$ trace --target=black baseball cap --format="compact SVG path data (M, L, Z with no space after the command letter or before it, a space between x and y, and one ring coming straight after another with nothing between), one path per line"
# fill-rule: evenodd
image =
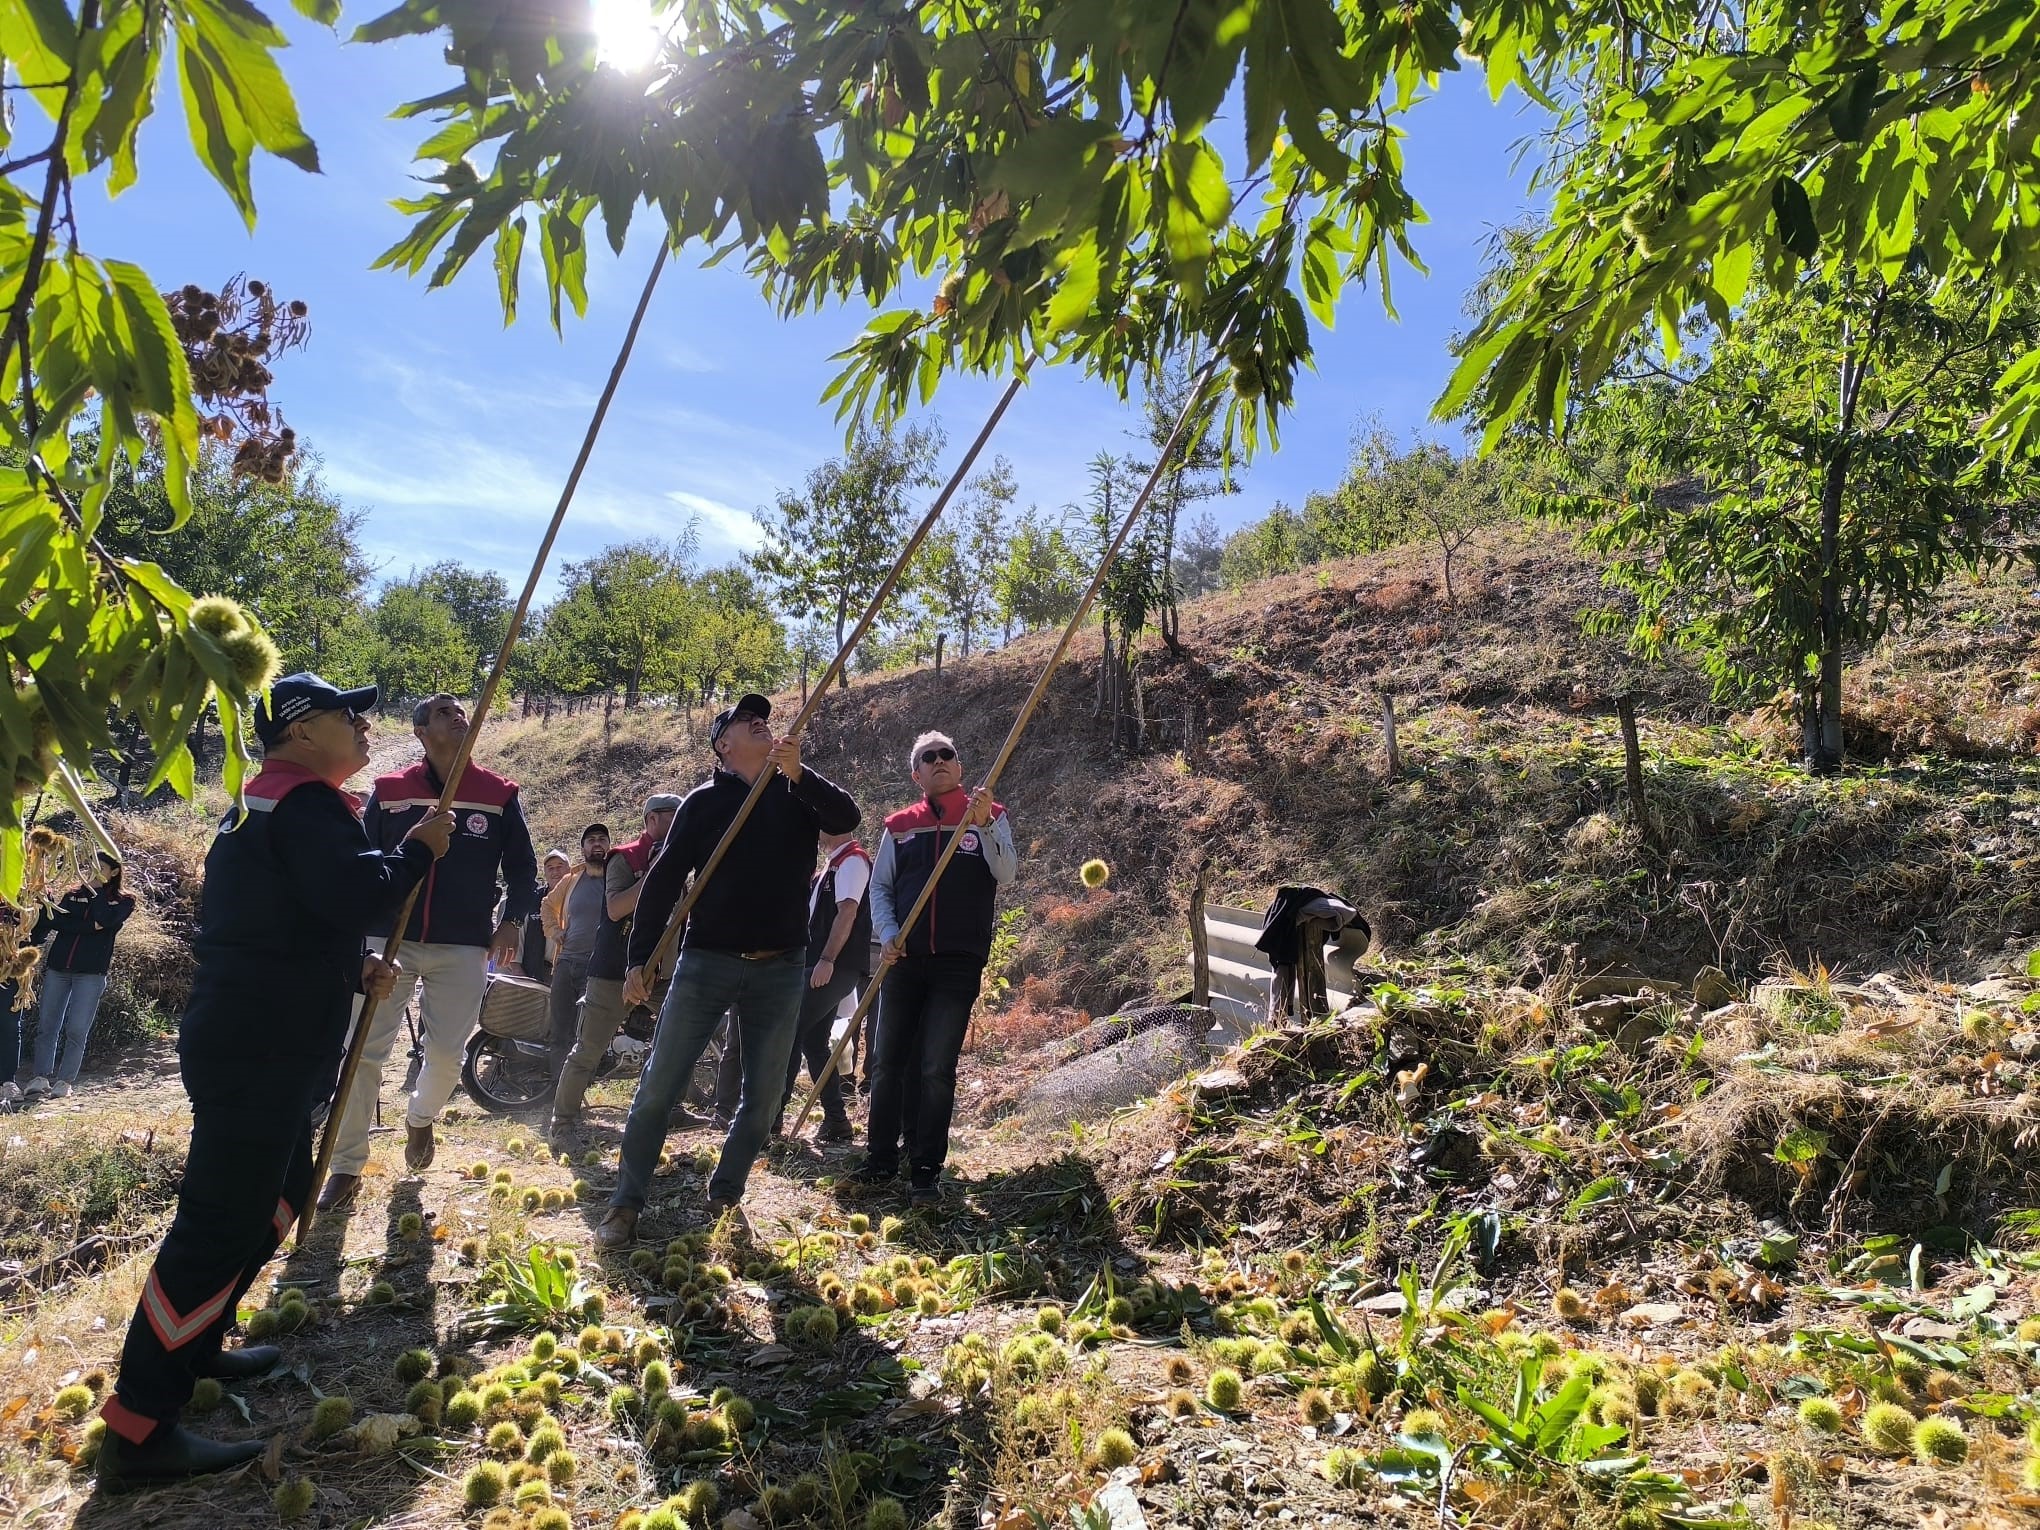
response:
M343 691L315 674L301 672L277 679L255 709L254 730L259 740L267 746L280 740L290 724L315 712L349 710L359 714L373 710L378 698L378 688L374 685Z
M731 723L740 716L752 717L760 720L769 720L772 709L770 699L755 693L747 693L739 698L732 706L716 714L711 722L709 730L709 741L712 747Z

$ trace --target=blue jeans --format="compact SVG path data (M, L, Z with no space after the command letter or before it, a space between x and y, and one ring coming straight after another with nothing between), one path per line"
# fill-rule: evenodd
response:
M76 1081L92 1026L108 980L105 973L76 973L50 970L42 974L40 1016L35 1038L32 1077L60 1079L68 1084ZM61 1064L58 1059L59 1038L63 1042Z
M644 1206L673 1109L723 1014L734 1006L733 1022L742 1051L742 1097L708 1188L711 1199L740 1201L752 1164L766 1142L779 1101L804 981L804 951L796 948L775 957L752 961L724 951L683 948L660 1016L650 1060L638 1084L625 1128L618 1183L610 1205L637 1211Z

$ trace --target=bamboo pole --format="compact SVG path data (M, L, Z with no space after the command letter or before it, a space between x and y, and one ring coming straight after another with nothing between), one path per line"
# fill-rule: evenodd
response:
M1215 368L1224 357L1223 337L1195 378L1176 421L1140 493L1135 498L1056 645L1021 708L979 790L990 791L1003 773L1075 636L1090 611L1117 556L1133 530L1166 469L1177 444L1202 403ZM884 982L867 985L842 1040L837 1042L821 1075L809 1086L789 1135L797 1136L819 1097L823 1085L834 1074L850 1038L855 1035ZM899 924L902 941L924 910L961 843L962 822L946 844L920 893ZM882 957L881 975L890 962Z
M507 627L503 641L477 701L470 724L437 802L438 811L448 810L496 694L550 554L621 381L655 289L670 254L670 243L662 241L576 456ZM297 1222L297 1242L302 1247L313 1225L317 1200L328 1174L341 1120L364 1055L366 1039L379 1004L376 996L367 996L347 1048L309 1187ZM414 886L403 902L383 954L385 960L395 960L423 882Z
M869 628L981 452L1024 381L1035 358L1032 353L1023 360L977 434L826 669L815 682L784 737L798 740L849 658ZM669 967L688 915L777 772L769 765L758 773L732 820L670 914L657 946L642 967L642 986L649 996Z

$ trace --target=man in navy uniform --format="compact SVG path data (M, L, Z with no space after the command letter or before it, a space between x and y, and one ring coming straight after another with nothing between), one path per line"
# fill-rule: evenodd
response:
M716 1216L737 1207L779 1104L806 974L808 892L821 834L849 834L860 821L860 810L848 792L802 763L797 739L773 737L768 725L771 702L748 693L712 719L708 737L717 762L713 777L684 797L662 849L645 876L629 939L624 994L626 1006L649 999L645 969L690 876L698 874L761 774L769 779L722 866L690 910L648 1065L640 1079L626 1123L617 1186L595 1240L611 1250L632 1241L675 1103L721 1017L732 1008L742 1053L742 1099L708 1186L708 1210Z
M273 1346L221 1347L240 1299L297 1218L313 1173L312 1115L334 1089L353 992L387 992L395 971L365 949L367 927L428 873L450 843L451 814L429 813L390 854L371 846L345 782L368 762L367 734L375 687L342 692L313 674L278 679L254 718L265 761L244 792L245 812L227 817L208 852L195 950L197 969L179 1037L180 1070L193 1108L192 1134L177 1210L130 1324L98 1461L101 1486L116 1492L230 1467L262 1453L260 1440L223 1443L191 1435L178 1421L198 1377L260 1377L281 1358Z
M321 1196L320 1210L333 1210L351 1203L359 1189L381 1078L414 984L423 986L420 1012L425 1056L406 1109L405 1165L414 1172L429 1167L435 1154L434 1124L459 1083L464 1049L478 1017L491 958L502 968L517 961L523 921L537 916L540 899L536 855L521 807L517 783L470 761L463 771L453 809L455 831L447 858L431 872L415 905L400 948L404 972L389 1003L379 1005L363 1051L361 1079L337 1124L331 1176ZM392 851L416 821L434 809L469 728L459 700L441 693L416 704L413 729L424 756L409 768L377 777L363 812L371 842ZM387 910L370 929L380 953L394 928L396 909ZM503 918L497 919L499 868L505 890Z

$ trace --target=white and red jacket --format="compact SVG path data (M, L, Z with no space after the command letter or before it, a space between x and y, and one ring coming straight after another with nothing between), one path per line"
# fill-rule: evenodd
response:
M995 929L994 901L997 890L1017 873L1017 853L1004 806L994 803L989 826L961 829L957 851L936 887L925 910L908 933L904 949L906 956L957 955L987 958ZM870 907L877 939L886 944L899 934L899 923L912 908L969 804L970 796L959 787L888 816L871 875Z
M500 869L505 921L521 922L536 915L540 898L537 862L515 782L470 762L461 775L457 798L451 805L455 820L450 849L429 872L403 938L408 942L487 947L495 931ZM437 805L444 783L428 759L375 780L362 819L372 844L392 852L411 828ZM371 929L371 935L388 936L394 927L395 911L389 910Z

